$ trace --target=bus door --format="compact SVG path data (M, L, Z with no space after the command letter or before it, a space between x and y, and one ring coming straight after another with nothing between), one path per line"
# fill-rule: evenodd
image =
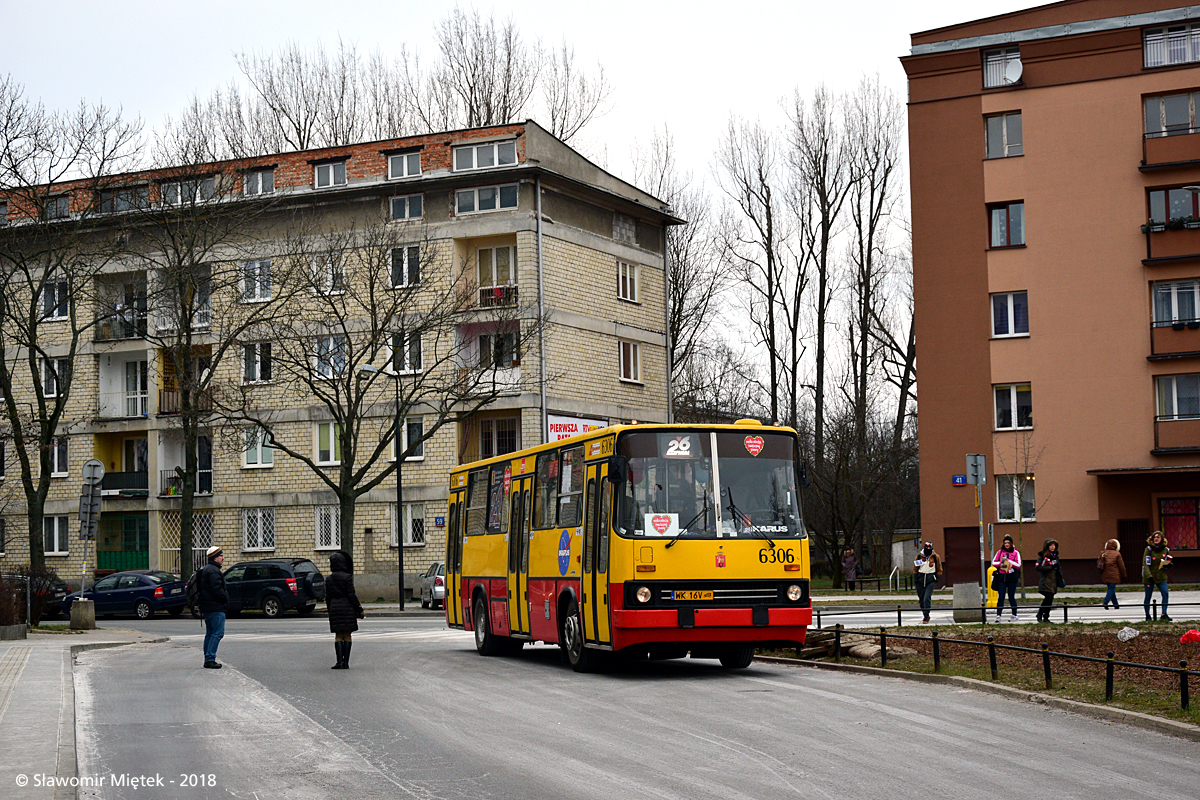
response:
M444 600L448 625L463 625L461 581L462 573L462 565L461 512L463 508L464 496L463 492L451 493L449 503L446 553L444 569L446 585Z
M532 475L522 480L514 480L511 503L511 516L508 538L508 573L507 588L510 633L528 635L530 631L528 592L529 505L532 479Z
M585 502L583 572L583 590L584 598L583 609L585 641L601 644L611 644L609 613L608 558L608 516L606 506L611 500L611 488L606 480L607 464L601 463L588 466L585 490Z

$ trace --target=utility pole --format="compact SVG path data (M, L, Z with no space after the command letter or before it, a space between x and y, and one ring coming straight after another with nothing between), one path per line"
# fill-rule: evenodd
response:
M982 488L986 483L986 456L981 454L966 454L967 484L975 486L975 503L978 511L981 581L981 606L986 605L987 591L986 575L987 567L987 555L984 524L983 519Z

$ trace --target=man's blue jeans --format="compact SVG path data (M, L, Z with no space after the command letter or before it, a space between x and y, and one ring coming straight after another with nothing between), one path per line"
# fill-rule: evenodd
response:
M1165 581L1155 584L1145 583L1144 607L1146 616L1149 617L1151 613L1150 607L1152 595L1154 588L1158 589L1161 595L1161 615L1167 615L1167 611L1169 595L1168 583Z
M206 663L215 661L218 645L224 635L226 612L222 611L207 613L204 617L206 631L203 642L204 659Z

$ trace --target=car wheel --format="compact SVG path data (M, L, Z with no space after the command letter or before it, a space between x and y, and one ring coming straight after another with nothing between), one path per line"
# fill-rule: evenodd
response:
M423 591L422 590L421 597L421 606L424 610L430 608L431 600L427 600Z
M264 615L269 618L274 618L279 616L283 610L282 604L277 596L273 595L269 595L263 599L261 606Z
M566 612L561 622L560 645L563 649L570 664L576 672L592 672L599 666L600 655L597 651L584 648L584 637L582 623L577 602L573 597L568 602Z
M150 603L146 600L142 599L135 604L135 613L138 618L143 620L151 618L154 612Z
M728 669L740 669L748 667L752 663L755 653L755 648L751 646L744 647L730 647L718 657L724 667Z
M181 606L170 608L168 613L173 617L179 617L182 613L185 607Z
M490 630L489 619L484 599L479 597L474 606L474 631L476 648L480 655L487 656L498 655L501 649L498 643L497 638Z

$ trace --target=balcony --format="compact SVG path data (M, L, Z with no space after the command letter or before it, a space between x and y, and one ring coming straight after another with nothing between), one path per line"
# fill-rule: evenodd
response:
M182 473L182 467L176 469L160 470L159 497L179 497L182 493L183 480ZM211 495L213 491L213 469L201 469L197 471L196 486L196 495Z
M136 497L144 497L148 495L148 472L142 471L140 472L107 472L103 475L101 486L102 494Z
M141 418L148 417L148 391L122 391L120 392L100 392L99 397L98 418L109 420Z
M1155 422L1155 446L1152 453L1156 455L1175 453L1195 453L1200 452L1200 418L1183 419L1156 417Z
M518 286L479 287L479 306L485 308L515 306L518 300Z
M1151 351L1150 360L1158 360L1200 355L1200 319L1179 320L1169 324L1156 324L1151 327Z
M179 415L182 409L182 393L178 390L159 390L158 416ZM199 411L208 412L213 410L212 395L208 391L199 395L197 405Z
M1143 135L1143 157L1140 169L1146 171L1171 168L1177 166L1190 166L1200 163L1200 129L1185 129L1178 131L1172 131L1168 136L1158 132Z
M1143 261L1144 265L1185 260L1200 259L1200 221L1188 222L1173 220L1169 223L1153 223L1142 226L1147 242L1146 257Z
M147 315L144 311L123 316L115 316L101 320L94 329L94 341L99 342L146 338L147 331Z

